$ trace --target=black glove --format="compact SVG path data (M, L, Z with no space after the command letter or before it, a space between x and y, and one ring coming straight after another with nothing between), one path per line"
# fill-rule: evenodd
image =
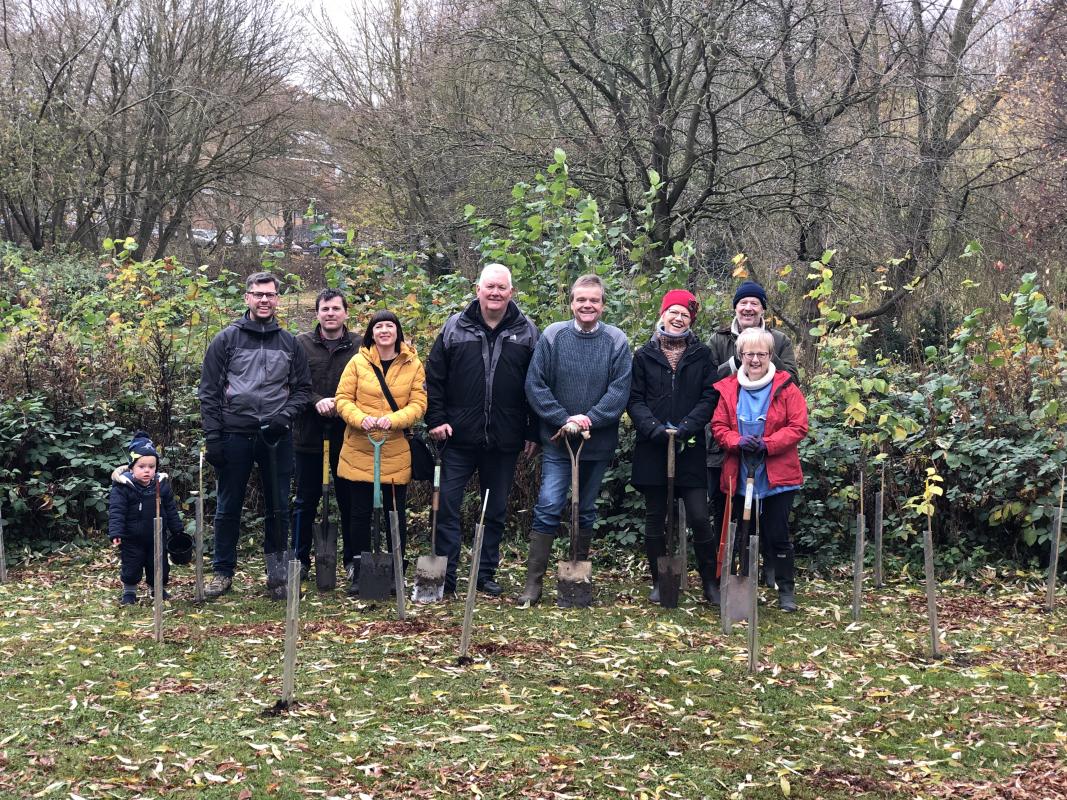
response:
M677 427L677 432L676 437L678 441L684 442L693 436L696 432L690 422L684 419Z
M659 424L652 432L649 437L652 442L658 443L666 445L669 440L667 433L667 427L661 424Z
M261 432L265 440L272 442L277 442L287 434L289 430L289 424L288 420L280 416L276 416L271 419L261 427Z
M207 438L206 445L206 460L217 470L221 469L226 463L226 454L224 442L222 436L215 436Z

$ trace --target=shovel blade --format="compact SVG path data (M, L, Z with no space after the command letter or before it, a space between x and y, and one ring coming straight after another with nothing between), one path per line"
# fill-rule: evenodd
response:
M684 568L683 559L679 557L670 557L662 556L657 559L657 566L658 576L657 580L660 596L660 605L665 608L678 608L681 585L681 579Z
M329 523L314 523L313 528L315 555L316 586L319 592L331 591L336 588L337 574L337 529Z
M387 552L378 553L362 552L360 559L361 564L358 578L359 596L365 600L383 600L388 598L394 586L393 563L391 554Z
M730 576L729 587L722 610L725 619L731 624L737 622L748 620L751 607L754 601L757 588L755 579L751 576L736 575Z
M557 606L563 607L589 608L592 604L592 584L591 561L566 561L558 563Z
M423 604L437 602L443 600L447 561L447 556L418 556L415 567L415 579L412 594L412 601Z

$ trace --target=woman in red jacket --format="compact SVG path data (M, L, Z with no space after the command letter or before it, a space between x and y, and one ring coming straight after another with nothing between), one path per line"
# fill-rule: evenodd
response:
M796 612L793 544L789 535L789 515L793 500L803 481L797 445L808 433L808 415L806 401L792 376L776 370L771 361L774 351L774 339L765 329L748 328L737 337L736 348L742 365L738 372L714 384L721 395L712 420L712 434L726 453L720 486L724 492L733 491L742 498L734 503L738 513L743 505L744 488L751 470L755 479L754 495L759 511L759 524L779 594L778 607L786 612Z

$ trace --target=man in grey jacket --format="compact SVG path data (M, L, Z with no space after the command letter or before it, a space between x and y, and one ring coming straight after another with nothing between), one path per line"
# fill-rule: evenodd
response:
M234 573L242 507L253 464L259 465L267 510L264 544L268 594L275 600L284 600L289 517L288 502L293 465L292 422L309 401L311 382L307 358L293 335L279 326L275 316L279 300L280 281L272 273L260 272L247 277L245 299L248 311L216 335L209 345L204 360L199 391L207 457L217 474L217 503L214 528L215 542L213 562L214 575L205 588L205 594L213 599L230 590Z

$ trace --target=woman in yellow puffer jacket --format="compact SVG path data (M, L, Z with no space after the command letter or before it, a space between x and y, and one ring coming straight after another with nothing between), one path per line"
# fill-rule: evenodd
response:
M402 327L396 315L389 311L377 311L366 327L361 351L348 362L336 390L336 409L347 425L338 468L338 478L349 481L351 531L356 558L346 566L350 594L355 591L359 570L359 553L372 550L370 533L373 508L373 472L374 448L367 436L372 432L385 432L387 439L381 449L381 477L383 506L386 512L393 508L394 500L398 511L402 553L406 542L405 500L406 490L411 474L409 445L403 431L413 426L424 415L427 405L424 369L413 347L404 342ZM397 406L394 412L386 397L376 372L381 374ZM386 529L381 532L388 547L390 540Z

